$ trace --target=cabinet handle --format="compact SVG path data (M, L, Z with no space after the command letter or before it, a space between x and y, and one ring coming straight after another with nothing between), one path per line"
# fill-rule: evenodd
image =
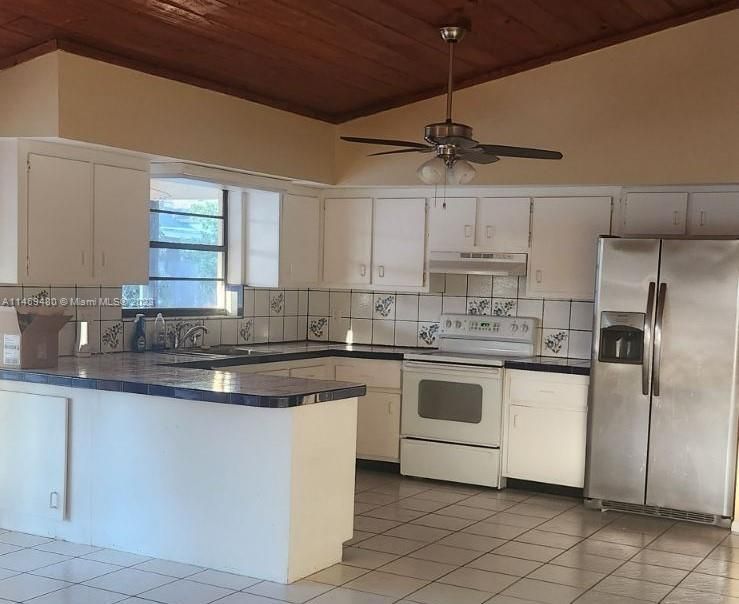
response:
M366 274L366 266L365 264L361 264L360 267L360 276L364 277Z
M543 275L542 270L536 270L535 275L535 279L538 284L541 284L542 282Z
M488 239L492 239L493 237L493 226L491 225L487 225L486 228L486 238Z
M84 266L85 264L85 252L83 249L81 252L81 265Z
M106 255L104 251L101 254L101 263L102 267L105 267L106 263Z
M517 427L518 419L518 415L516 414L514 414L513 419L513 427L515 428Z
M392 415L392 409L393 403L392 401L388 401L388 405L387 409L388 415Z
M378 266L378 275L380 278L384 278L385 274L385 269L383 265L379 265L381 266Z
M52 491L51 493L50 491L49 502L49 508L54 509L59 509L59 493L56 491Z
M464 228L464 232L465 238L471 238L473 233L473 229L472 225L465 225Z
M679 213L676 209L676 211L673 211L673 225L677 226L678 225L680 224L679 217Z
M706 212L702 210L701 212L700 210L700 218L699 225L701 226L705 226L706 222L705 220L706 216Z

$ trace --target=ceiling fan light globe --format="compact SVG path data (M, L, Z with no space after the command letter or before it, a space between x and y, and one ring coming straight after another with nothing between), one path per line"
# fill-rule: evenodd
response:
M471 163L465 160L457 160L452 167L448 169L447 176L447 181L449 184L462 185L467 184L475 178L476 174L476 169Z
M446 183L446 171L447 169L442 158L438 157L435 157L421 164L417 170L417 176L422 182L428 185L438 185Z

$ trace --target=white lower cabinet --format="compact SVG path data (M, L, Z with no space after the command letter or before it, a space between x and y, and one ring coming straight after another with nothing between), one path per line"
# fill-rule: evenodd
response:
M359 399L358 408L357 458L393 461L399 460L399 435L401 395L397 393L368 389L367 395Z
M503 475L507 477L580 488L584 486L584 478L587 418L587 398L589 378L585 376L530 371L506 370L504 401L504 414Z
M400 459L399 445L400 439L401 392L401 363L397 361L339 358L335 359L335 380L367 384L367 395L359 398L358 411L357 446L357 457L361 459L396 462Z

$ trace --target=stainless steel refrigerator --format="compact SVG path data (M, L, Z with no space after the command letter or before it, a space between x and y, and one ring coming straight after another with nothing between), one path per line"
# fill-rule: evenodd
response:
M737 361L739 269L739 240L630 239L604 237L599 240L595 315L589 407L585 496L591 506L721 523L733 515L737 446Z

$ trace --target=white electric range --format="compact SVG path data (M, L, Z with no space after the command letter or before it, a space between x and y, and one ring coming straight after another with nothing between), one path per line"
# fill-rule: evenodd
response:
M503 368L506 359L531 357L537 354L538 320L533 318L498 317L477 315L442 315L438 350L405 355L403 366L403 399L401 421L401 474L495 487L501 487L501 467L500 458L502 426Z

